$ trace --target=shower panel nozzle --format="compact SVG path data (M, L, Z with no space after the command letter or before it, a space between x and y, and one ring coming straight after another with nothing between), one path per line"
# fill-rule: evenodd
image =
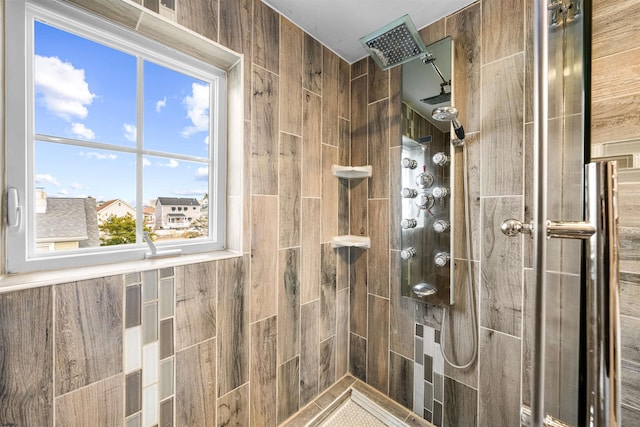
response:
M458 110L453 107L438 107L433 110L432 114L432 118L439 121L451 121L454 129L455 134L460 141L464 140L465 134L462 125L458 119Z
M408 15L405 15L400 18L390 23L376 31L360 39L361 43L381 69L386 70L414 59L425 54L426 48L413 23Z

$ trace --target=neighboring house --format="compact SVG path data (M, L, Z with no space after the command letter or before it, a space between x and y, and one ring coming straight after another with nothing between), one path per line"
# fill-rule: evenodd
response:
M158 197L155 210L156 225L156 229L186 229L190 227L191 222L199 217L201 213L200 203L194 198L180 198Z
M128 203L120 199L114 199L99 203L97 209L97 213L98 223L102 222L111 216L123 217L129 214L134 218L136 217L136 213L135 209L131 207Z
M41 190L37 190L36 199L36 252L46 252L100 246L98 231L96 201L92 197L82 198L65 198L49 197Z
M155 207L145 206L143 208L143 220L144 226L154 229L156 221L155 216Z

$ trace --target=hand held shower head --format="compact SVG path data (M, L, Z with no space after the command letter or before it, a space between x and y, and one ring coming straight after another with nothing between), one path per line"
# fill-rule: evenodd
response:
M455 132L456 136L459 140L463 140L465 136L464 130L462 125L457 118L458 114L458 110L453 107L438 107L433 110L432 114L432 118L439 121L451 121Z

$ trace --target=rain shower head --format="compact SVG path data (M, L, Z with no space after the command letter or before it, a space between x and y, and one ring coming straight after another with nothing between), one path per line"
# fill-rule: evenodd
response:
M458 110L453 107L438 107L433 110L432 114L432 118L439 121L451 121L456 135L459 140L463 140L465 135L464 130L461 124L458 119Z
M414 59L424 54L426 48L409 15L405 15L400 18L390 23L376 31L360 39L360 41L381 69L386 70Z

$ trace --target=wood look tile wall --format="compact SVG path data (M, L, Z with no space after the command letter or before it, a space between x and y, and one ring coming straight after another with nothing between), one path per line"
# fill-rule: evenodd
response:
M593 144L617 142L634 142L637 153L640 142L640 111L637 106L640 101L640 86L638 82L640 46L640 3L632 1L622 1L609 2L601 0L593 0L593 33L592 94L592 123L591 136ZM637 425L640 421L640 352L637 347L640 334L640 311L636 309L640 300L640 258L638 254L638 237L640 230L640 218L637 207L639 182L623 182L618 186L620 240L621 301L622 387L622 425L627 426Z
M162 270L99 278L0 295L1 384L0 423L27 426L55 426L123 425L127 422L162 426L211 425L276 426L349 372L349 251L331 249L332 236L349 230L349 186L331 175L332 164L349 164L351 145L351 65L259 0L226 0L204 1L176 0L170 9L156 2L146 2L154 12L244 55L242 67L235 67L230 92L244 91L240 107L244 104L244 158L234 154L228 167L243 168L243 179L230 182L229 190L244 209L244 216L231 221L245 221L244 242L232 235L234 245L247 251L232 259L177 266L170 274L171 288L161 290L167 273ZM153 275L155 294L139 283ZM96 11L101 0L76 0ZM125 338L139 346L123 346ZM138 16L130 17L133 28Z

